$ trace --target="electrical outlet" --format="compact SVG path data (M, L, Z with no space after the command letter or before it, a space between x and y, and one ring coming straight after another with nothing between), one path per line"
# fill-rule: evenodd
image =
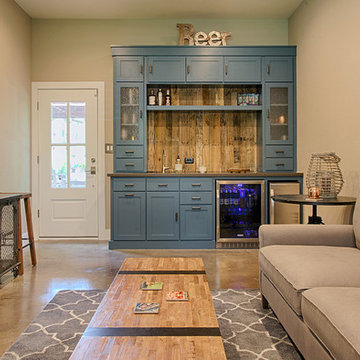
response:
M193 164L194 162L194 158L188 158L186 156L184 160L185 164Z

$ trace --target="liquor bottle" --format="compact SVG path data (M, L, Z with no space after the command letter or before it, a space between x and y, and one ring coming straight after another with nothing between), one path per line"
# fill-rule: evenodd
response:
M156 104L156 95L155 97L154 91L152 88L151 91L148 97L148 105L155 106Z
M165 104L166 106L170 106L171 104L171 98L170 91L171 90L167 89L165 99Z
M158 101L158 106L162 106L163 104L163 95L161 87L158 91L157 97Z

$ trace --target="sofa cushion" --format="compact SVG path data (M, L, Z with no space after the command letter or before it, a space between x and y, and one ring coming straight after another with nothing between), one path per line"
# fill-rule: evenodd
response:
M356 241L356 245L360 250L360 199L359 197L356 203L353 215L353 227Z
M360 250L356 248L321 246L272 245L259 250L259 262L260 268L279 291L288 303L298 315L301 315L301 293L305 290L316 287L360 287Z
M359 360L360 356L360 314L359 310L360 298L360 288L348 288L326 287L324 288L315 288L303 292L302 301L302 310L303 318L305 323L335 359Z

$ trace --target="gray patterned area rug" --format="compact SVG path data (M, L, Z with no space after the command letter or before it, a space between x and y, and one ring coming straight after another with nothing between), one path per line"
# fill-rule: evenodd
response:
M301 359L278 321L271 311L262 309L259 290L236 291L228 288L228 290L213 291L212 296L221 331L228 360L267 360L283 359L296 360ZM58 292L55 296L3 356L0 360L64 360L68 359L95 312L104 295L103 291L92 290L86 291L65 290Z

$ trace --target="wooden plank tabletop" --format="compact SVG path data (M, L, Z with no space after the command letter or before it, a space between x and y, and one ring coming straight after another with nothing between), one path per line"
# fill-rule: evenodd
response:
M226 359L223 345L209 287L207 281L202 258L127 258L111 285L74 352L71 359L169 359ZM134 314L134 307L137 302L156 302L160 304L159 314ZM183 302L170 302L165 299L166 293L172 290L189 292L189 301ZM144 291L139 288L144 281L163 281L163 289L156 291Z

